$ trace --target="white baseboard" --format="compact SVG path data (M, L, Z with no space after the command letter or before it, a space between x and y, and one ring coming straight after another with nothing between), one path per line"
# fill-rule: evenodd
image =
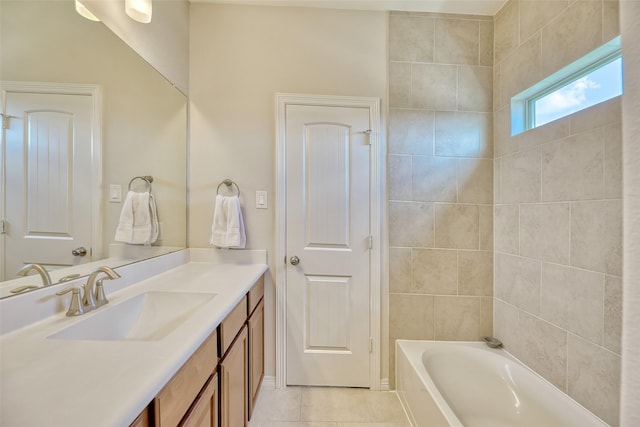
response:
M275 389L276 387L276 381L275 376L264 376L262 382L261 388L268 389Z

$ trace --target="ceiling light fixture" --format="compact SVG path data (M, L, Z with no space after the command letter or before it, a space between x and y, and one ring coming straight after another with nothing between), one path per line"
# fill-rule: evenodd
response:
M125 0L125 10L128 16L133 19L141 23L147 23L151 22L152 12L152 0Z
M92 21L99 22L101 21L85 7L79 0L75 0L75 6L76 12L85 18Z

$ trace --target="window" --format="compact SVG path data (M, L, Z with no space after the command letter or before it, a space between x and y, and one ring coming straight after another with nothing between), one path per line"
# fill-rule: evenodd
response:
M620 41L619 37L587 55L579 60L512 98L511 113L512 136L569 115L581 110L621 95L623 91L622 72L622 59L620 51Z

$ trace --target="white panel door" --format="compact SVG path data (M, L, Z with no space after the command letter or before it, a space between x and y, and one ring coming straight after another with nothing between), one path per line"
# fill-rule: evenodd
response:
M368 108L288 105L286 109L286 171L287 319L287 385L313 385L370 387L370 330L369 326L370 258L369 248L370 224L370 150L369 139L370 119ZM296 264L291 262L294 256L300 261Z
M91 176L92 154L92 96L60 94L8 92L5 98L6 114L12 116L5 131L6 181L6 205L5 220L8 225L5 237L5 279L14 278L16 272L26 263L39 263L51 269L82 263L90 260L92 224L92 197L91 180L76 178ZM88 254L82 257L72 255L72 250L78 247L85 247Z

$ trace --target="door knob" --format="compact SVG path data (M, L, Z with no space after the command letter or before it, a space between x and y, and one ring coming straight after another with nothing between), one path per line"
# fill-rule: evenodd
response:
M300 260L297 256L292 256L290 259L290 264L294 266L299 264Z
M79 247L72 250L72 255L82 257L86 255L87 253L87 252L86 248L83 247Z

